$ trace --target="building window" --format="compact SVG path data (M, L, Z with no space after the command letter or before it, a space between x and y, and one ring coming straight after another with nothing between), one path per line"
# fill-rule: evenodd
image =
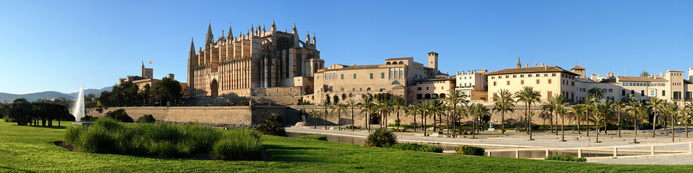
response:
M676 100L680 100L681 98L681 92L679 91L674 91L673 94L673 99Z
M536 79L536 84L540 84L540 80L538 79Z
M353 77L353 79L356 79L356 74L354 72Z
M553 72L552 77L556 77L556 73L554 73Z
M666 91L664 90L662 90L662 96L665 96Z
M657 89L650 89L649 96L656 96L656 92L657 94L656 90Z
M626 95L626 91L624 90L622 90L622 94L620 95L625 96Z
M341 74L341 78L343 81L344 77L344 74Z
M550 79L548 79L548 84L551 84L552 82L552 80Z
M510 85L510 81L507 81L507 85Z
M385 72L381 73L381 79L384 79L385 77L385 73L383 73Z
M549 99L553 98L552 91L547 91L547 98Z
M525 75L520 75L520 78L523 78L524 76Z
M416 98L418 99L416 100L421 100L422 98L422 94L417 94Z
M417 90L422 90L422 88L421 87L417 87Z
M429 87L426 87L426 90L429 90Z
M521 82L521 85L524 85L524 80L521 80L520 84Z
M634 95L634 90L631 90L631 95Z
M370 73L370 79L373 79L373 73Z
M641 96L645 96L644 90L641 90Z
M611 89L608 89L608 93L613 93L613 89L609 88Z
M513 78L516 78L517 76L518 75L513 75Z

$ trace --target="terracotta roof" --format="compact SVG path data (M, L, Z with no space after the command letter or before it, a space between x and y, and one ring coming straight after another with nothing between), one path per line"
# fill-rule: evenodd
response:
M332 71L346 70L355 69L375 69L380 68L381 65L351 65L349 66L345 66L342 68L330 69L324 68L319 70Z
M432 78L426 79L416 80L416 82L432 81L452 81L456 80L454 78L446 77L442 77L438 78Z
M580 70L584 70L586 69L578 65L576 65L576 66L571 69L575 69Z
M414 58L412 57L402 57L398 58L392 58L386 59L386 61L389 60L409 60Z
M484 74L484 76L495 75L511 74L528 73L537 73L556 72L560 72L569 74L579 76L578 74L565 70L557 66L542 66L538 67L530 67L510 68L501 70L488 73Z
M617 77L619 82L667 82L669 81L663 78L659 78L643 77L635 77L623 76L619 76Z

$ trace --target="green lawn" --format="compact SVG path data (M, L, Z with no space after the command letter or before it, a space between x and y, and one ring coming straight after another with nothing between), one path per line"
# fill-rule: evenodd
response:
M321 141L269 136L263 136L263 140L269 152L275 159L271 161L231 161L209 160L172 159L106 154L98 154L71 152L59 146L55 146L52 142L61 140L65 128L23 127L8 123L0 122L0 172L52 172L56 171L75 172L225 172L385 172L636 172L686 172L692 170L693 166L655 166L633 165L607 165L584 163L576 163L520 159L450 155L367 147Z

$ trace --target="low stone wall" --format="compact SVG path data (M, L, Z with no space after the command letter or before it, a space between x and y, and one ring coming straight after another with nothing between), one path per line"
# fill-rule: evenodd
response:
M134 120L146 114L150 114L156 119L160 121L173 122L191 122L213 124L253 125L261 124L261 122L266 116L274 113L280 116L287 125L292 125L300 120L298 112L287 107L281 106L258 106L254 107L246 106L215 106L211 107L113 107L106 109L101 113L98 112L94 109L89 109L87 114L91 116L103 117L108 111L112 111L118 109L124 109Z

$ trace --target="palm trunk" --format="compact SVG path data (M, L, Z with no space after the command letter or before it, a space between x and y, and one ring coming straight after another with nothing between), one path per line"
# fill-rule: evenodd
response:
M502 121L502 125L501 132L503 135L505 131L505 123L504 112L506 111L501 110Z
M655 138L655 133L656 135L655 131L656 127L657 122L656 124L657 116L657 112L655 108L655 115L653 116L653 120L652 127L653 125L652 130L653 130L652 133L653 131L652 137Z
M620 120L621 114L621 110L620 108L617 115L618 123L617 121L618 131L618 136L621 137L622 137L621 134L621 129Z
M472 135L472 138L475 138L476 130L476 124L477 118L475 115L473 123Z
M355 131L355 120L353 107L352 106L351 113L352 125L351 129L352 127L352 132Z
M686 138L689 138L688 133L688 123L686 120L685 124Z
M436 120L437 120L435 113L433 116L434 120L433 127L433 132L437 132L436 124Z
M633 143L638 143L637 140L637 120L638 119L634 118L634 139Z
M413 116L414 122L413 120L414 126L414 128L413 128L415 132L417 129L418 124L416 122L417 119L416 118L416 113L414 113Z
M576 118L577 122L577 126L578 134L581 134L580 123L580 118L578 115Z
M565 136L565 132L564 134L565 130L564 132L565 117L563 115L562 119L561 132L562 132L561 141L565 142L565 138L564 138Z
M597 129L599 128L597 124L599 123L595 122L595 130L597 131L596 136L596 141L594 142L599 143L600 143L599 138L599 131Z
M341 122L340 124L341 116L341 112L338 112L338 121L337 122L338 126L338 130L342 131L341 130Z
M397 129L400 129L400 125L401 123L399 113L400 113L398 109L396 116L397 116L397 121L396 126L397 124Z
M427 136L426 124L426 120L425 116L426 118L426 113L425 113L423 114L422 115L422 120L423 124L422 129L424 132L424 136Z
M671 124L672 134L672 142L675 142L675 133L674 129L675 131L674 120L675 122L674 117L675 114L672 114L671 120L672 118L671 122L672 126Z

